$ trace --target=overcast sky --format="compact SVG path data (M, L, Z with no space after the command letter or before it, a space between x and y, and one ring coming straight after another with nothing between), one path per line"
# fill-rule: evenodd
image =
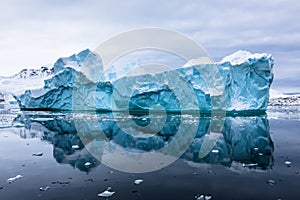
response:
M58 57L67 56L87 48L94 49L102 42L119 33L137 28L148 27L160 27L179 31L189 36L205 48L215 61L219 61L223 57L241 49L253 52L264 52L273 54L276 64L274 70L277 80L287 79L300 87L299 81L300 73L300 4L298 0L277 0L251 1L229 0L175 1L143 1L139 0L123 1L111 1L88 0L84 1L74 0L28 0L24 1L9 0L1 1L0 12L0 58L1 75L13 75L23 68L36 68L46 64L54 63Z

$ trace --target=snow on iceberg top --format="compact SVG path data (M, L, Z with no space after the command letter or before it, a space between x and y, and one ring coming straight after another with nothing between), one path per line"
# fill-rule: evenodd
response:
M241 65L248 66L260 60L266 61L267 60L269 64L269 67L272 68L273 62L273 58L271 54L263 53L255 53L253 54L247 51L244 51L240 50L230 55L225 57L220 61L214 63L220 65L228 63L232 66L239 66ZM192 59L190 60L184 65L181 68L189 67L198 65L207 64L213 64L213 62L210 58L206 57L200 57L202 58Z
M249 63L250 65L250 61L262 59L272 59L272 55L264 53L255 53L253 54L247 51L244 51L240 50L230 55L225 57L219 62L220 64L228 62L233 66L237 65L241 65L245 63Z

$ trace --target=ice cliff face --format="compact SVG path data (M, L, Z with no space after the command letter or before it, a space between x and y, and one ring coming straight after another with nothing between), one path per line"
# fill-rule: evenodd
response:
M249 52L241 51L237 52L224 58L219 64L223 69L226 75L225 80L226 80L225 85L226 105L228 110L266 110L268 103L269 95L269 91L271 84L273 80L273 74L272 70L274 63L273 56L266 54L250 54Z
M77 71L83 71L81 70L84 66L86 68L84 69L89 69L88 71L84 71L84 73L89 79L94 80L90 77L92 77L93 73L96 73L93 70L95 69L103 71L103 67L101 58L99 56L88 49L87 49L77 53L79 54L74 54L69 57L59 58L54 65L53 68L54 73L56 74L62 71L66 68L72 68L76 70Z
M155 74L145 74L137 76L124 76L128 70L138 67L137 63L127 65L122 71L112 72L110 68L96 81L91 78L94 69L103 70L101 59L98 55L88 50L86 50L76 55L59 59L54 65L53 70L55 74L49 79L45 81L44 88L32 90L27 90L24 94L15 96L21 109L46 109L50 110L54 109L61 110L128 110L126 109L147 111L148 110L164 110L178 112L185 110L200 110L203 112L209 112L214 109L222 109L228 111L259 111L266 110L268 104L269 94L269 89L273 79L272 67L274 63L271 55L265 54L250 54L249 52L239 51L225 58L220 62L215 64L197 65L198 64L186 65L184 67ZM211 99L223 95L225 96L224 103L220 99L216 108ZM220 76L216 76L216 73L211 71L212 67L218 68ZM90 71L81 73L80 70L83 65ZM212 81L213 88L208 88L207 82Z

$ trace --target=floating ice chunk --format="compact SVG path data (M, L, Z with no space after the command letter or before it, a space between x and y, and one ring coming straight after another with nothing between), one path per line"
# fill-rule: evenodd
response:
M37 121L50 121L55 119L53 118L35 118L32 120Z
M213 198L209 195L205 195L204 199L207 200L211 200Z
M41 192L42 191L46 191L50 189L50 186L45 186L47 187L41 187L39 188Z
M7 182L10 183L11 183L17 180L22 178L24 176L20 175L17 175L17 176L7 179Z
M78 149L81 148L77 145L72 145L72 149Z
M197 200L211 200L212 198L212 196L210 195L196 195L195 198Z
M275 181L271 179L270 178L267 182L268 184L272 186L276 184L276 181Z
M245 167L254 167L259 165L256 163L247 163L249 164L243 163L242 166Z
M290 167L291 163L291 161L285 161L285 165L288 167Z
M133 184L138 185L144 181L142 179L138 179L133 182L135 183Z
M98 193L98 197L107 197L105 198L110 197L116 193L113 191L108 191L111 190L111 187L108 187L107 190L106 190L103 192L99 194Z
M87 167L92 165L92 163L88 162L87 161L84 165Z
M219 153L219 150L215 149L214 149L210 152L215 153L217 153L215 154Z
M43 153L41 152L37 153L32 154L32 156L43 156Z

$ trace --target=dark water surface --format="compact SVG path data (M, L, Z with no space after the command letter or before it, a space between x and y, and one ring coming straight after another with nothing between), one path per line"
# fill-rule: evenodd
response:
M109 187L116 193L108 199L196 199L195 196L208 195L215 199L300 199L300 120L298 114L299 108L273 108L269 113L256 116L228 117L222 119L207 116L197 117L190 115L171 115L129 116L122 114L81 114L41 112L2 112L0 128L0 199L26 199L30 200L39 199L107 199L96 196ZM124 172L143 165L145 161L134 155L150 152L157 152L175 157L179 151L185 152L169 166L164 161L152 159L147 166L152 165L158 168L149 172L141 173ZM7 179L20 175L24 176L10 184ZM142 183L138 185L133 184L136 179L143 179ZM159 151L168 145L174 147L166 151ZM216 126L223 124L222 130L218 133ZM45 191L39 190L48 186L51 187ZM114 165L112 161L116 161L121 165ZM121 154L116 153L119 148ZM175 138L180 133L181 137ZM43 155L33 156L40 153Z

